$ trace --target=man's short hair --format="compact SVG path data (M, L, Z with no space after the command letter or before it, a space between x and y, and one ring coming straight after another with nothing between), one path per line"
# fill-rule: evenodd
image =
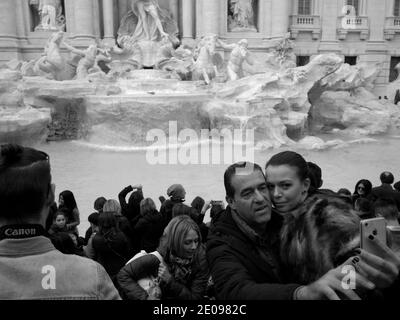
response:
M256 164L249 162L238 162L228 167L224 174L224 183L226 194L227 197L232 198L234 197L235 191L232 185L232 180L233 176L238 175L236 174L242 175L246 174L246 171L249 170L247 174L250 174L255 171L260 170L264 177L264 174L261 168L258 164Z
M385 184L392 184L394 181L394 177L392 173L390 172L383 172L382 174L381 172L380 178L381 182Z
M43 152L34 149L11 144L1 145L0 154L0 216L6 219L32 217L38 215L44 206L51 190L51 180L49 156Z
M396 203L393 199L387 198L380 198L375 201L374 206L374 211L375 215L379 215L389 220L398 219L398 217L399 213L397 208Z

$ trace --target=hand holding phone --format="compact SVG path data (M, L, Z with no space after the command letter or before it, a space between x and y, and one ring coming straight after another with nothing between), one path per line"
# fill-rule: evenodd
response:
M377 288L382 289L390 287L398 278L400 267L400 257L391 249L387 246L387 239L386 220L383 218L362 220L360 224L361 248L364 249L360 251L359 260L356 265L358 271L360 271L367 279L375 284Z
M382 244L386 245L387 243L386 224L386 220L383 218L374 218L372 219L368 219L360 221L360 228L361 248L366 251L377 256L382 257L382 253L377 246L375 246L371 243L370 238L373 237L379 240Z

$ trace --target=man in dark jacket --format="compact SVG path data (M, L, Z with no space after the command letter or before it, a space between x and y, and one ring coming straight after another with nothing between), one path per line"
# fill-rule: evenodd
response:
M353 290L343 288L342 283L343 278L342 265L329 271L318 280L308 285L303 285L287 283L285 275L280 266L279 255L279 233L283 218L272 212L267 183L261 168L257 164L247 163L237 163L227 169L224 176L224 181L226 192L226 199L229 205L226 210L211 228L207 243L207 256L218 299L241 300L253 299L274 300L298 299L302 300L339 299L336 291L351 299L359 299ZM367 280L357 272L356 277L357 287L371 289L375 286ZM356 264L361 260L357 258L345 262L348 264ZM387 270L380 269L375 272L381 277ZM391 256L393 260L400 264L400 260ZM364 252L359 256L363 258ZM393 277L398 277L393 272Z
M273 244L277 243L281 220L276 214L271 215L271 203L269 199L268 189L262 170L258 165L254 165L254 171L247 175L235 175L235 169L244 169L238 164L228 168L224 177L226 196L229 206L216 223L211 228L207 243L207 255L218 299L240 300L253 299L278 299L282 300L291 299L299 285L295 284L283 284L279 270L279 264L276 258L278 253L269 249L280 247Z
M390 172L383 172L380 176L380 178L382 185L378 187L373 188L371 192L373 200L375 201L378 199L393 199L395 202L397 206L398 210L400 210L400 193L397 193L393 187L391 186L394 182L394 177L392 173Z

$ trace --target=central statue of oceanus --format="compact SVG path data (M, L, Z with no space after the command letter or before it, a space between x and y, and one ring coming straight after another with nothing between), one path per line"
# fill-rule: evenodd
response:
M156 57L162 43L165 43L165 39L171 42L175 48L180 44L178 37L179 32L177 24L173 19L172 15L168 10L161 8L157 0L131 0L130 6L130 10L123 18L119 29L117 42L119 47L125 51L129 51L133 54L142 56L142 64L147 67L153 67L156 63Z

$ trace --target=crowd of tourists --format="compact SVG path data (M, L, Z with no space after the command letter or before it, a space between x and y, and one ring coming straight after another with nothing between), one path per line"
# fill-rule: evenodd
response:
M300 154L289 151L278 153L266 161L264 168L249 162L235 163L227 168L224 175L226 202L196 197L189 204L184 186L175 183L166 190L167 198L160 196L157 200L146 197L146 187L139 184L124 187L113 200L100 196L93 201L93 212L88 217L90 227L82 235L77 231L82 219L73 191L65 190L56 197L51 177L49 156L39 150L10 144L1 146L0 163L0 283L0 299L70 299L189 300L276 300L366 299L377 300L394 299L400 292L400 243L397 232L389 233L388 242L383 244L373 233L366 239L375 250L373 254L360 247L360 221L382 216L391 230L399 231L400 182L395 183L394 174L385 171L380 175L381 185L375 187L366 178L358 181L353 192L344 188L337 190L324 189L321 168L316 164L305 160ZM343 286L343 266L351 266L356 274L354 287ZM51 272L56 274L57 285L52 286ZM203 219L209 210L211 221L206 224Z

